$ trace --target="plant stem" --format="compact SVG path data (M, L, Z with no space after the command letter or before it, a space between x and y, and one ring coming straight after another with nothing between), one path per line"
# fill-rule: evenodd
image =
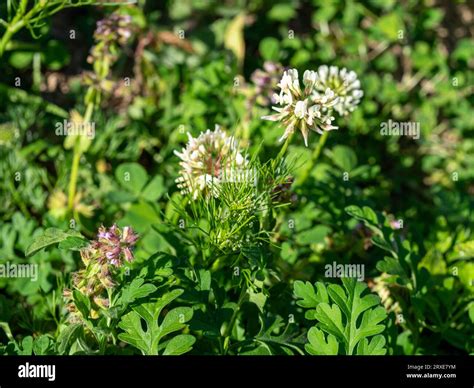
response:
M283 158L290 143L293 136L293 133L286 138L285 142L279 152L277 156L273 161L273 168L275 169L279 165Z
M73 149L73 158L71 170L71 174L69 183L68 200L68 209L72 214L74 207L74 202L76 194L77 181L80 161L82 155L82 151L80 147L80 139L81 138L77 137ZM89 123L94 109L94 104L90 102L87 106L86 111L83 122L85 124Z
M21 3L18 5L17 12L12 20L8 23L4 22L2 24L7 28L0 41L0 58L2 57L7 46L11 39L19 30L28 25L39 21L47 16L50 16L58 12L64 8L74 7L78 7L82 5L88 5L86 4L73 4L75 3L68 4L64 1L53 2L39 1L27 12L28 0L21 0Z
M109 304L108 309L109 307L109 309L113 307L113 299L112 290L109 288L107 288L107 293ZM107 327L110 328L110 324L112 320L110 316L107 316Z
M307 166L306 170L303 172L298 185L302 185L307 179L308 178L311 171L319 158L320 155L328 137L329 133L329 131L324 131L324 132L320 137L319 141L311 156L311 158Z
M15 34L22 28L26 25L29 20L31 16L38 8L39 3L35 6L25 15L28 3L28 0L21 0L20 4L19 4L15 15L11 21L6 27L6 30L2 37L0 41L0 58L2 57L8 44L13 36Z
M13 32L10 27L9 25L1 40L0 41L0 58L2 57L6 47L11 38L13 34Z
M74 202L76 190L78 173L80 160L82 154L79 149L77 140L73 150L73 158L71 170L71 174L69 183L68 202L68 207L69 211L72 211L74 207Z
M224 333L224 344L223 346L224 354L227 354L230 342L230 337L238 315L238 313L245 299L247 292L247 287L244 286L241 291L238 302L236 308L235 308L228 325Z
M7 28L0 41L0 58L2 57L8 44L15 33L16 34L24 25L25 24L23 20L17 20L20 18L16 18L20 15L22 14L18 13L14 19L11 24L9 24Z

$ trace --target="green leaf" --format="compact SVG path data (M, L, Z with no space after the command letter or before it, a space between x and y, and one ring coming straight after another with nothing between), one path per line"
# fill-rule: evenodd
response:
M72 324L65 327L60 333L57 340L59 345L58 350L59 354L65 354L70 347L83 332L83 328L82 324L76 323L78 324Z
M56 228L48 228L40 235L34 238L32 243L28 246L25 252L25 256L30 256L36 253L40 250L48 246L59 243L71 237L79 238L85 240L79 232L73 230L69 230L66 232Z
M309 283L304 284L295 282L295 296L303 298L303 302L297 301L300 306L311 309L305 316L309 319L314 319L318 321L315 327L328 335L327 339L315 330L311 332L312 340L308 346L311 354L321 351L315 344L319 344L328 351L334 351L334 340L343 345L345 354L352 355L360 342L369 337L382 333L386 327L380 323L386 319L385 309L379 305L380 301L379 297L373 294L363 295L367 289L367 285L352 278L342 278L343 286L332 284L327 287L322 283L317 283L312 291ZM368 342L360 345L360 352L374 352L378 354L384 349L379 339L374 342Z
M249 296L249 301L257 306L262 314L264 311L264 307L267 300L267 296L264 293L260 292L254 292L251 290L248 292Z
M298 250L293 246L295 245L288 242L284 242L281 246L281 255L282 259L289 263L291 265L293 265L296 261L298 257Z
M269 356L273 354L267 345L260 345L254 348L254 349L246 351L242 351L239 353L240 355L251 356Z
M81 249L87 246L89 243L87 240L81 237L71 236L60 242L58 246L60 249L67 250L71 250L76 251Z
M179 307L167 312L160 325L158 321L161 311L169 304L183 293L183 290L174 290L166 294L155 303L146 303L134 308L131 312L123 316L118 326L125 332L119 334L119 339L141 350L144 355L158 355L158 350L159 344L163 337L175 332L182 330L186 327L186 323L192 318L193 310L188 307Z
M377 246L386 251L396 253L392 245L383 237L376 235L371 238L372 242Z
M32 62L34 54L33 52L23 51L16 51L11 54L9 58L9 62L11 66L17 69L24 69L30 66Z
M338 145L333 148L331 153L332 159L335 165L339 167L342 171L347 172L351 172L357 165L357 157L355 152L351 148L342 145Z
M345 342L344 326L343 326L341 310L336 304L330 305L325 303L318 306L314 315L315 319L319 320L319 326L327 333L331 334L337 338L341 342Z
M124 163L119 165L115 172L116 179L124 188L138 195L140 194L148 179L148 175L144 167L137 163Z
M193 312L192 308L186 307L178 307L168 312L164 318L160 327L161 332L160 335L164 336L179 330L183 329L186 325L183 324L188 321L192 318Z
M309 354L314 355L338 355L338 343L336 339L333 335L329 334L327 336L327 342L323 331L318 329L317 327L312 327L308 333L308 338L309 344L305 344L305 349Z
M377 21L374 27L381 32L385 37L392 41L397 40L399 32L404 30L403 22L398 14L394 12L381 16Z
M280 47L279 41L276 39L272 37L267 37L263 39L262 39L259 45L259 50L262 56L265 60L276 61L279 59Z
M73 296L74 302L77 308L84 318L88 320L89 316L91 308L91 303L90 299L79 291L78 290L74 290L73 292Z
M296 281L294 284L294 293L297 299L302 299L295 302L301 307L309 309L312 308L316 309L317 306L321 303L329 303L328 294L326 289L322 283L316 283L314 288L310 282L303 283L302 281ZM317 291L316 293L315 288Z
M226 30L224 38L224 46L228 49L232 51L237 59L240 68L242 66L244 61L245 55L245 43L244 36L245 20L246 16L245 13L238 13L232 20L229 24Z
M33 338L32 336L28 336L24 338L23 339L21 343L21 347L18 352L19 355L32 355L33 353Z
M284 4L278 4L274 5L268 13L268 18L272 20L283 22L285 22L293 18L296 14L296 8L294 4L288 3L290 4L286 4L282 3Z
M157 290L157 287L152 284L148 283L144 284L144 278L134 278L132 282L123 289L121 296L119 300L121 304L127 305L131 304L136 300L147 296L151 294Z
M456 264L459 270L459 279L464 285L466 289L470 292L474 292L473 288L474 270L474 262L468 262L460 261Z
M385 348L386 340L382 335L377 335L370 340L370 341L366 338L359 342L357 349L357 355L384 355L387 353L387 349Z
M33 351L35 355L47 355L52 343L51 338L46 335L42 335L35 339L35 340L33 344Z
M115 191L111 191L107 193L107 197L110 202L113 203L120 203L133 202L136 198L136 196L132 193L128 191L122 190L117 190Z
M473 57L474 49L474 43L471 38L466 37L457 41L457 45L455 50L453 51L452 56L455 60L462 60L467 62Z
M295 326L291 324L286 324L283 322L283 318L279 317L264 320L261 316L259 316L260 326L260 330L255 339L255 341L261 344L267 349L267 354L285 354L289 355L296 354L304 354L301 348L302 343L291 328ZM255 354L265 354L262 348L258 351L254 350Z
M191 335L183 334L177 336L173 338L168 342L166 347L162 355L180 355L188 352L192 349L192 345L195 343L196 339Z
M136 230L140 233L145 233L151 226L155 224L160 220L160 216L159 212L156 208L152 203L141 200L137 201L139 202L134 203L129 207L127 212L121 221L121 225L134 225Z
M377 261L376 267L379 271L388 273L389 274L393 275L397 275L401 277L406 278L407 276L400 263L397 259L390 257L385 257L384 259L378 262Z
M199 289L202 291L210 291L211 289L211 284L212 280L211 273L210 271L204 269L200 269L198 273L199 275L199 284L200 282Z
M470 258L474 258L474 240L470 240L472 241L467 241L462 243L456 244L455 249L454 247L455 254L464 259Z
M351 216L361 221L364 221L372 225L378 226L377 225L379 224L377 214L370 208L366 206L362 208L359 207L354 205L352 205L345 208L346 213L347 213Z
M324 243L325 238L330 232L332 229L324 225L318 225L310 229L303 231L296 236L296 240L298 244L305 245L313 244Z
M434 9L429 9L427 12L427 16L426 20L423 21L423 28L426 29L433 29L437 27L441 22L444 18L445 14L443 10L438 8L432 8Z
M158 175L153 178L146 186L141 194L143 198L149 201L156 201L160 198L167 192L167 190L164 184L164 180L162 176Z

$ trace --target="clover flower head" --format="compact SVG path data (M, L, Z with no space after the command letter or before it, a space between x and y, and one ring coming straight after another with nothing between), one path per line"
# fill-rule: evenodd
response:
M180 175L176 180L178 186L181 190L182 194L190 193L195 201L200 193L217 196L217 189L220 183L231 173L232 169L239 169L243 167L247 164L247 160L242 154L235 139L227 134L216 125L214 132L209 130L201 133L196 139L188 132L188 142L181 152L174 151L181 160L180 164L181 168Z
M278 113L271 115L262 117L262 119L282 122L286 128L284 133L280 140L281 141L287 138L298 129L301 132L306 146L308 146L308 137L310 129L320 134L338 128L332 124L334 118L331 113L331 109L338 103L338 98L334 92L329 88L319 95L315 95L314 90L318 77L314 71L307 70L303 75L303 84L304 88L301 88L297 69L289 69L283 73L283 75L277 86L280 88L280 93L273 96L274 100L278 105L271 108Z
M340 116L345 116L354 111L363 95L357 75L354 71L349 71L345 68L340 69L335 66L329 66L323 65L318 68L314 85L313 94L315 98L319 98L323 96L328 88L333 91L338 98L337 102L333 108Z

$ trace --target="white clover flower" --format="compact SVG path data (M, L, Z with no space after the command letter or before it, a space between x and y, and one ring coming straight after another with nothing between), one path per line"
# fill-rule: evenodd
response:
M262 119L273 121L280 121L285 125L286 129L280 141L285 139L296 130L301 131L306 146L308 146L308 141L309 129L321 134L325 131L336 129L338 127L331 124L334 119L331 114L331 108L336 104L338 99L334 92L327 88L322 95L314 95L314 87L317 80L317 72L306 70L303 76L303 80L304 90L301 90L297 69L291 69L284 72L282 79L278 84L280 90L280 94L274 94L273 99L279 105L271 108L279 113L262 117Z
M339 99L333 108L339 115L344 116L353 111L359 103L364 93L360 89L360 83L355 72L353 71L349 71L345 68L340 69L334 65L330 67L323 65L318 68L314 85L313 95L317 98L322 97L322 93L325 93L328 88L332 90Z
M248 163L247 159L241 153L237 143L233 137L229 136L216 125L214 131L208 130L200 134L196 139L188 132L188 142L185 148L181 152L173 151L181 160L180 165L182 168L180 172L180 177L176 179L178 186L181 190L182 194L190 193L195 201L200 193L217 196L217 189L219 185L225 177L231 174L232 169L241 169Z

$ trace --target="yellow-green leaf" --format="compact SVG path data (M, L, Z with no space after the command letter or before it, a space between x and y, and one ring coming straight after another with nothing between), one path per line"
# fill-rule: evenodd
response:
M245 13L240 13L234 17L234 18L229 24L225 32L224 45L227 49L231 50L235 55L238 61L239 67L242 67L245 56L245 48L244 33L243 33L245 22Z

